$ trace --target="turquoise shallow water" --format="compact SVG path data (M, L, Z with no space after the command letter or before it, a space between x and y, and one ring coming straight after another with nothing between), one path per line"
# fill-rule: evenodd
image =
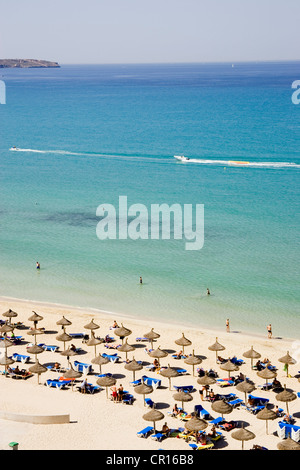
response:
M0 106L1 129L0 156L0 247L0 295L55 302L126 313L140 317L170 320L222 329L228 316L233 329L265 334L267 323L272 322L274 334L297 338L299 334L299 156L300 107L291 102L291 85L300 75L299 63L263 64L231 64L71 66L50 70L4 70L2 80L6 82L7 104ZM185 251L184 240L99 240L96 235L96 209L101 203L118 205L119 195L128 196L128 205L142 203L149 209L154 203L204 204L205 217L204 246L200 251ZM174 154L184 154L192 159L186 165L175 161ZM253 165L243 166L227 165L230 160L250 161ZM17 153L8 150L14 145L23 150ZM41 264L41 272L34 269L37 259ZM206 296L206 287L211 289L211 296ZM145 282L139 285L140 274Z

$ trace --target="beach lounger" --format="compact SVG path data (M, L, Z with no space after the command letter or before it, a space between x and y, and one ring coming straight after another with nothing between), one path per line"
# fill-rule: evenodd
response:
M209 424L212 424L217 426L221 424L224 420L225 419L221 417L217 417L219 418L215 418L214 420L209 421Z
M229 402L229 404L235 408L239 406L243 403L243 400L241 399L236 399Z
M189 385L175 386L174 384L174 388L177 392L178 391L190 392L194 390L194 386L193 385Z
M159 441L157 442L161 442L161 440L165 437L167 437L164 434L160 433L155 433L157 434L152 434L150 437L154 440Z
M59 348L59 346L57 345L47 345L43 343L41 343L37 345L41 347L46 351L56 352Z
M82 338L86 335L83 333L69 333L69 337L70 336L73 338Z
M151 340L145 337L137 337L136 340L138 342L143 342L143 341L147 342L151 341Z
M201 417L201 418L206 420L210 418L210 413L203 408L202 405L195 405L194 407L194 411L198 414L197 415Z
M121 357L116 354L118 353L113 354L109 354L103 353L102 356L107 358L108 359L112 362L114 363L118 362L118 361L120 358Z
M173 354L172 357L173 359L177 359L177 360L181 359L185 359L188 357L184 355L182 355L179 357L175 354Z
M220 422L219 427L222 429L226 431L230 431L235 428L237 427L237 422L233 421L228 421L230 422L225 421L221 423Z
M154 428L150 426L147 427L142 430L138 432L137 431L137 436L141 438L146 438L153 432Z
M215 444L211 443L204 445L191 443L191 444L188 445L194 450L209 450L213 448Z
M90 364L83 363L76 361L74 361L74 368L79 372L81 372L87 374L92 372L92 365Z
M142 375L142 379L146 385L150 385L155 389L161 386L161 381L160 379L152 378L148 377L144 375L143 377Z
M48 379L47 381L46 379L45 385L50 388L62 389L66 388L66 385L71 382L69 381L64 381L54 380Z
M174 367L177 371L179 375L183 375L187 374L187 370L179 367Z
M154 402L149 398L145 398L145 400L144 400L146 405L151 408L155 407L154 406Z
M14 361L24 363L22 364L29 362L30 358L30 356L22 355L15 353L12 356L12 358Z
M249 398L255 401L254 405L264 405L268 403L269 401L269 399L261 397L254 396L250 394L249 393L248 398Z
M230 401L230 404L232 399L233 401L236 397L236 394L234 393L231 393L227 394L219 394L219 399L224 400L229 403Z
M299 429L294 429L297 427L292 427L291 434L291 439L297 442L299 442L300 440L300 427L297 428Z
M129 392L124 392L122 399L122 403L126 404L130 404L130 405L132 404L134 399L133 395L128 393Z

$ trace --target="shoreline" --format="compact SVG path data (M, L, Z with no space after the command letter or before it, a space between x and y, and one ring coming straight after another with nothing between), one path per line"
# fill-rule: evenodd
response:
M121 312L116 312L90 307L84 307L73 305L43 301L28 299L17 298L13 297L0 295L0 304L3 302L12 302L20 304L34 305L39 306L42 308L49 308L51 309L56 308L65 310L76 311L89 315L92 314L96 314L103 317L107 315L111 318L115 318L119 317L125 320L144 323L150 321L145 317L139 317ZM217 327L213 328L194 326L187 322L187 323L176 321L175 323L171 322L173 327L178 328L192 329L210 335L214 334L219 335L223 335L223 333L227 333L224 324L224 329ZM268 340L267 333L264 335L252 332L247 332L235 330L231 330L230 334L240 335L240 337L251 338L259 340ZM292 344L297 341L297 338L292 338L281 336L272 336L272 341L277 340ZM151 319L151 322L160 325L170 326L170 318L166 319L161 318L159 319Z

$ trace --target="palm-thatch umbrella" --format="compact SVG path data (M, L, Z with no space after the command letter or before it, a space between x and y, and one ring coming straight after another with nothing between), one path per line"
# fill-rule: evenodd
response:
M33 330L29 330L27 333L28 335L33 336L34 336L35 339L34 340L36 345L36 336L42 334L44 334L42 330L38 329L31 329Z
M179 391L173 395L174 400L179 401L182 403L182 410L184 410L183 402L188 402L193 400L193 396L190 393L182 391Z
M13 364L15 361L12 359L8 357L7 358L7 354L6 352L4 356L0 358L0 365L4 365L5 367L5 377L7 374L7 366Z
M11 324L11 318L18 316L18 314L12 310L10 309L4 313L3 312L3 316L9 318L9 324Z
M65 349L65 343L72 340L72 337L68 334L64 332L63 333L57 336L56 335L56 340L61 341L64 343L64 351Z
M28 347L27 350L30 354L34 354L35 356L35 361L37 361L37 354L39 354L45 351L44 350L41 346L40 346L36 344L33 345Z
M266 369L261 369L263 370L257 372L257 375L261 378L265 379L266 380L266 384L268 384L268 380L271 379L275 378L277 375L277 373L275 371L271 370L267 367L264 368ZM268 387L267 388L268 390Z
M185 424L185 428L189 431L195 431L195 432L199 431L203 431L207 428L208 424L206 421L196 416L192 416L190 420L188 420Z
M184 333L182 333L182 337L176 340L175 341L176 344L182 346L183 354L184 352L184 347L187 346L188 346L192 344L192 342L184 336Z
M66 356L68 361L68 365L70 366L70 363L69 358L72 356L74 356L78 354L76 351L76 350L68 348L61 352L59 353L63 356Z
M289 374L288 371L288 366L296 363L296 360L291 357L289 353L289 351L286 352L288 353L284 356L278 359L278 361L285 364L285 368L287 373L287 378Z
M144 407L145 405L145 395L146 395L153 392L153 387L150 385L145 384L142 380L142 383L134 387L134 392L138 393L143 395Z
M218 351L226 350L225 349L225 347L218 342L218 338L216 336L216 341L212 345L208 347L209 350L217 352L216 353L216 363L217 361L217 355Z
M112 377L106 376L102 377L99 377L96 382L99 386L107 388L106 389L106 396L108 399L108 387L110 387L116 384L116 379Z
M4 337L6 337L6 334L9 332L13 331L14 327L6 323L4 324L0 327L0 332L4 334Z
M73 323L67 319L63 316L61 319L56 322L57 325L61 325L63 328L64 333L65 331L66 326L69 326Z
M167 356L168 355L167 351L160 349L160 345L158 348L154 350L149 352L149 356L152 357L159 359Z
M216 380L212 377L209 376L207 372L205 372L205 375L197 379L197 383L201 384L202 385L211 385L216 383Z
M263 409L258 412L256 416L258 419L265 420L266 422L266 434L268 434L268 420L273 420L277 418L277 414L272 410L267 408L267 405L265 405L264 409Z
M9 339L8 339L5 337L4 339L0 341L0 348L5 348L6 351L7 349L7 348L14 345L14 342Z
M247 393L251 393L255 388L254 384L252 384L246 380L244 380L236 385L236 388L237 390L245 393L245 402L246 404L247 397Z
M86 329L88 329L92 331L101 327L93 321L95 320L92 319L91 322L90 322L86 325L83 327Z
M100 374L102 373L101 366L110 362L110 361L107 357L103 357L100 353L99 355L92 359L91 362L94 364L99 365Z
M255 438L256 437L254 433L244 428L244 424L242 424L242 428L239 429L235 431L231 434L232 438L242 441L242 451L244 448L244 441L247 441Z
M296 399L297 397L297 395L291 391L286 389L286 385L284 385L284 390L276 395L276 400L284 402L286 402L287 412L287 414L289 414L288 403Z
M160 334L159 334L155 332L154 333L154 328L152 328L151 331L143 335L143 336L151 341L151 349L153 349L153 341L154 339L158 339L160 336Z
M223 371L224 370L228 371L228 376L230 379L230 372L237 371L239 370L239 367L233 363L229 360L224 363L220 365L220 367Z
M33 315L31 315L28 319L29 321L33 321L34 323L34 327L36 327L37 323L42 320L43 320L43 317L35 312L33 310Z
M133 372L133 381L135 381L135 372L143 369L143 365L142 364L138 362L133 358L133 360L128 363L126 363L124 367L125 367L126 370L129 370Z
M128 336L133 332L129 329L124 327L123 324L124 323L121 323L121 327L117 328L114 330L114 334L115 334L120 337L121 341L122 339L122 345L123 343L123 338Z
M293 440L289 437L288 438L282 441L277 444L277 448L280 450L300 450L300 443Z
M168 378L169 380L169 390L171 390L171 378L173 377L177 377L179 374L177 370L177 369L170 367L169 363L168 366L168 368L161 369L160 372L161 375Z
M194 366L199 364L203 361L197 356L195 356L194 351L193 349L192 355L187 357L184 361L187 364L192 365L193 373L193 377L194 375Z
M228 403L223 399L219 400L217 400L213 402L211 406L214 411L221 414L222 417L222 419L224 414L228 414L232 412L233 408L233 406Z
M38 384L39 382L39 378L40 374L41 374L47 371L48 369L37 361L36 361L34 365L29 368L29 371L35 374L37 374L38 380Z
M164 418L164 414L158 410L154 409L151 409L149 412L143 415L143 419L147 421L152 421L153 423L154 431L156 434L155 422L163 419Z
M79 378L82 376L82 373L75 370L74 370L72 366L71 365L70 369L65 372L64 371L63 377L67 379L73 379L71 380L72 388L72 392L73 390L73 385L74 379Z
M94 346L95 358L96 356L96 349L97 345L101 344L103 342L102 340L95 337L94 335L94 331L91 332L91 337L87 342L86 344L89 346Z
M252 348L244 353L243 354L244 357L252 359L251 360L251 368L253 368L253 359L259 359L261 356L261 354L254 350L253 347L253 346L250 347Z
M135 347L131 345L128 344L128 341L126 337L125 343L123 343L119 348L118 346L118 351L125 352L126 355L125 356L127 361L127 359L128 352L131 352L135 350Z

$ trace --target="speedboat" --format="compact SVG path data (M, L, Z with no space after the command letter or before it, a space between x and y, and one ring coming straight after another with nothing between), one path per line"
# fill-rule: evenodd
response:
M17 147L13 146L13 147L9 149L12 151L18 151L19 149Z
M251 162L243 161L229 161L228 164L231 165L249 165L250 163Z
M184 162L191 160L187 157L183 156L176 156L176 155L173 157L182 162Z

